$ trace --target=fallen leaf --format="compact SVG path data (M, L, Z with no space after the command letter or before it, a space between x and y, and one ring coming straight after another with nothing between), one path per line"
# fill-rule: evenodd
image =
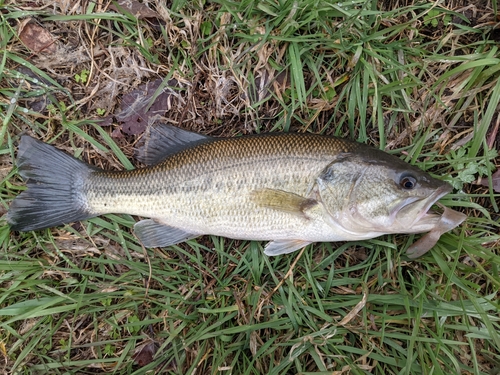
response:
M154 361L154 358L157 352L160 347L159 343L151 338L146 338L141 344L137 346L133 355L132 356L135 365L142 367L146 366ZM174 370L177 366L175 360L166 358L160 354L156 357L162 357L162 361L158 363L157 369L158 373L165 373L169 370ZM169 343L165 349L172 347Z
M162 79L158 79L139 86L139 88L123 96L121 106L121 112L114 116L122 125L121 129L123 133L133 135L142 134L145 130L151 117L162 116L167 112L170 107L171 95L174 93L167 87L157 96L152 104L153 96L162 83ZM177 81L173 79L168 82L168 86L177 86Z
M121 133L121 128L119 127L117 128L115 128L112 132L111 136L113 136L111 137L117 139L119 138L123 138L124 136L122 132Z
M57 50L56 40L51 33L39 25L35 23L32 19L28 19L19 24L19 37L23 44L31 50L36 53L40 53L51 54L55 53Z
M123 14L124 11L129 13L133 15L138 19L151 18L159 18L158 14L143 3L133 0L119 0L114 4L110 5L110 9Z
M50 82L36 74L30 69L21 65L17 70L20 73L26 76L26 78L29 82L30 87L30 91L20 97L19 102L25 107L35 112L41 113L46 109L47 105L52 102L51 98L46 94L47 90L46 88L51 86Z
M113 124L113 116L106 116L104 117L96 119L99 121L99 125L103 127L110 126L114 125Z
M500 169L499 169L494 173L493 173L491 177L492 179L492 186L494 191L500 193ZM482 178L480 182L480 184L484 186L489 187L489 183L487 178Z
M132 356L135 362L138 366L143 367L154 361L153 360L158 348L154 341L150 341L142 345L137 348Z

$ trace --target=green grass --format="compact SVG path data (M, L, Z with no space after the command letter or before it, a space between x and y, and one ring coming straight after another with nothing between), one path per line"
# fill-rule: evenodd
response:
M155 2L161 22L112 11L107 4L85 3L83 9L35 8L35 3L0 1L0 165L2 214L25 186L11 167L20 133L26 131L104 169L133 168L134 136L112 137L113 128L101 123L103 108L110 114L118 113L121 96L147 80L176 78L182 85L167 115L172 124L218 136L275 131L305 131L337 135L375 145L453 183L456 190L441 202L469 214L466 223L442 237L436 247L422 258L409 262L404 253L418 236L385 236L367 242L315 244L298 253L272 258L262 255L262 244L208 236L166 249L144 249L130 230L137 218L117 215L95 218L79 225L27 233L11 233L3 217L0 222L0 367L6 374L149 374L494 374L500 372L500 326L498 295L500 284L499 193L473 183L480 177L487 179L498 165L498 133L494 139L500 98L498 37L493 29L497 7L484 0L475 5L485 20L452 11L470 3L456 0L438 2L384 1L220 1L214 2L172 1L168 9ZM59 39L64 59L34 53L20 42L18 24L30 17ZM269 94L256 98L249 94L267 75L277 79ZM30 105L43 96L51 105L37 112ZM155 356L150 359L141 349L155 346ZM74 78L85 70L88 82ZM284 80L275 78L284 71Z

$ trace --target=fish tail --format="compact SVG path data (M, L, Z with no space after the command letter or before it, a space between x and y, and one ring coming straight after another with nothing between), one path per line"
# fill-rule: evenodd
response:
M98 215L90 211L84 191L85 181L95 168L51 146L24 134L21 139L16 162L19 174L27 180L27 189L15 198L11 204L7 216L7 220L13 231L25 231L36 230L60 225L86 219Z

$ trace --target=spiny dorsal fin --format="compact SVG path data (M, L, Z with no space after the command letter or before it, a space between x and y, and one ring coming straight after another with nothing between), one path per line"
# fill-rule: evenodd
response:
M281 211L288 212L293 214L307 216L306 211L319 203L314 199L306 198L296 194L280 190L272 189L260 189L252 192L252 198L254 202L263 207L266 207Z
M140 161L147 165L153 165L160 162L169 156L199 144L209 141L213 137L202 135L188 131L158 121L154 121L146 130L143 137L136 150L136 158Z

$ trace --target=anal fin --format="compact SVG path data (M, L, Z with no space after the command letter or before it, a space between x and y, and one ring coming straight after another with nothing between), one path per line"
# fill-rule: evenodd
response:
M199 234L190 233L181 229L169 226L158 222L152 219L146 219L138 222L134 225L134 232L144 246L149 248L154 247L162 247L174 245L199 236Z
M310 244L312 242L301 240L275 240L277 241L272 241L268 243L265 247L264 252L267 256L274 256L291 253L300 249Z

